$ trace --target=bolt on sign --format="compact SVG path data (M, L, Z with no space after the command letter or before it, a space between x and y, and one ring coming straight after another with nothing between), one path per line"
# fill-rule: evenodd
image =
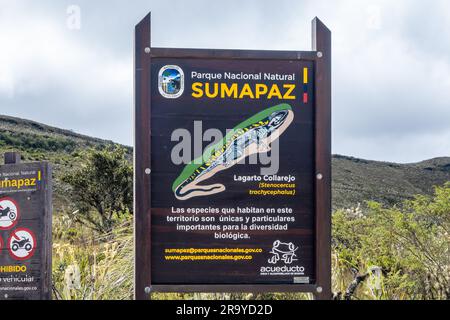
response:
M52 196L51 167L47 162L20 163L20 155L8 152L5 156L5 165L0 166L0 300L51 300L51 238Z
M262 51L153 48L150 39L150 14L136 27L135 56L135 135L135 212L136 246L135 294L137 299L147 299L151 292L311 292L319 299L331 299L331 260L330 253L331 205L331 32L316 18L313 22L313 51Z

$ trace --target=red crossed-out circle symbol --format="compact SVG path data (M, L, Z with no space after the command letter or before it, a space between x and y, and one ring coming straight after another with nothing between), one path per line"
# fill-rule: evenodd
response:
M0 230L9 230L13 228L17 223L19 219L19 213L20 215L18 203L13 199L9 197L5 197L0 199Z
M30 259L34 255L37 244L36 238L33 232L26 228L21 228L12 232L11 236L9 238L7 243L10 255L13 259L21 261Z

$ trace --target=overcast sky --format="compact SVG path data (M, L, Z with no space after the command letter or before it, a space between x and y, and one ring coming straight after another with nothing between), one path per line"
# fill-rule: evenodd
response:
M146 0L70 0L0 0L0 114L21 117L130 145L132 144L133 76L133 27L151 10L153 18L153 46L214 48L293 50L310 50L310 20L317 15L333 32L333 152L370 159L399 162L413 162L440 156L450 156L450 2L446 0L434 0L426 2L415 0L274 1ZM80 8L80 26L75 18Z

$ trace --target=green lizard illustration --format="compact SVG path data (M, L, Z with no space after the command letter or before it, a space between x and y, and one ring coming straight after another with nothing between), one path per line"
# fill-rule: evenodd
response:
M212 177L217 173L230 168L252 154L259 153L265 153L270 151L270 144L280 137L283 132L290 126L294 118L294 114L290 105L286 104L282 104L262 111L249 119L239 124L224 137L223 141L206 149L202 157L196 159L188 164L177 179L173 183L172 189L177 199L182 200L187 200L194 197L205 196L219 193L226 190L225 186L221 184L203 185L198 184Z

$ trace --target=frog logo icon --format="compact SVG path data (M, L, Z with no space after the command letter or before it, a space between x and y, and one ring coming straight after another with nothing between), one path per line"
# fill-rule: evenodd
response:
M295 261L298 261L296 253L295 253L299 248L295 246L292 242L290 243L284 243L279 240L278 240L274 242L272 250L269 252L273 255L271 256L273 257L269 258L268 263L274 265L278 263L280 261L284 262L286 264L291 264Z

